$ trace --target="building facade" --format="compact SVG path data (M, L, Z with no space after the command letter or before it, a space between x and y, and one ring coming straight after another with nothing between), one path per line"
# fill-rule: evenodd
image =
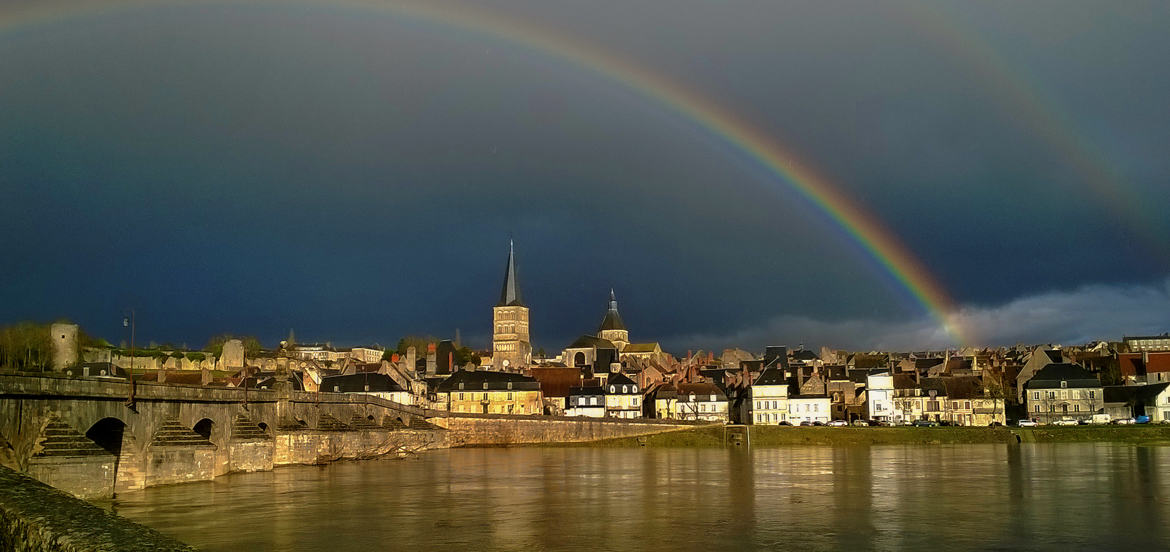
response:
M1028 416L1046 423L1062 419L1087 419L1104 408L1104 399L1102 386L1097 377L1078 365L1069 363L1054 363L1046 366L1037 372L1025 385L1024 392Z

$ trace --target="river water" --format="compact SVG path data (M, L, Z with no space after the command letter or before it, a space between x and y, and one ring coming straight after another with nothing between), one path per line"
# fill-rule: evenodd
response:
M118 513L206 550L587 550L641 551L646 550L999 550L1170 549L1170 448L1100 444L993 445L758 448L752 451L712 449L502 448L437 451L409 459L342 463L321 467L292 467L124 494L113 504Z

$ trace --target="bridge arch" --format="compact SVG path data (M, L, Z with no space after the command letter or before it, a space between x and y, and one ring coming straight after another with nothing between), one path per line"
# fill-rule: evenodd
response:
M127 423L116 417L105 417L92 424L86 432L85 436L103 449L116 457L120 457L127 427Z
M201 436L205 439L210 440L216 424L211 418L207 418L205 417L196 422L192 428L193 431Z

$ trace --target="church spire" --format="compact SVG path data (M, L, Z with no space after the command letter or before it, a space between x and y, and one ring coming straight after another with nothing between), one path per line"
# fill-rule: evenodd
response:
M521 296L516 271L514 256L514 245L511 239L509 241L509 252L507 260L501 297L497 306L524 306Z
M613 330L627 330L618 312L616 297L612 288L611 289L609 307L599 329L600 331Z

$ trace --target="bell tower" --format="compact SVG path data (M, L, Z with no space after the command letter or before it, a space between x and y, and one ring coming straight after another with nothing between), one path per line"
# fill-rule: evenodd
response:
M495 370L508 371L518 371L528 366L531 360L531 346L529 332L529 308L523 303L518 282L513 244L510 239L509 250L500 300L493 308L493 366Z

